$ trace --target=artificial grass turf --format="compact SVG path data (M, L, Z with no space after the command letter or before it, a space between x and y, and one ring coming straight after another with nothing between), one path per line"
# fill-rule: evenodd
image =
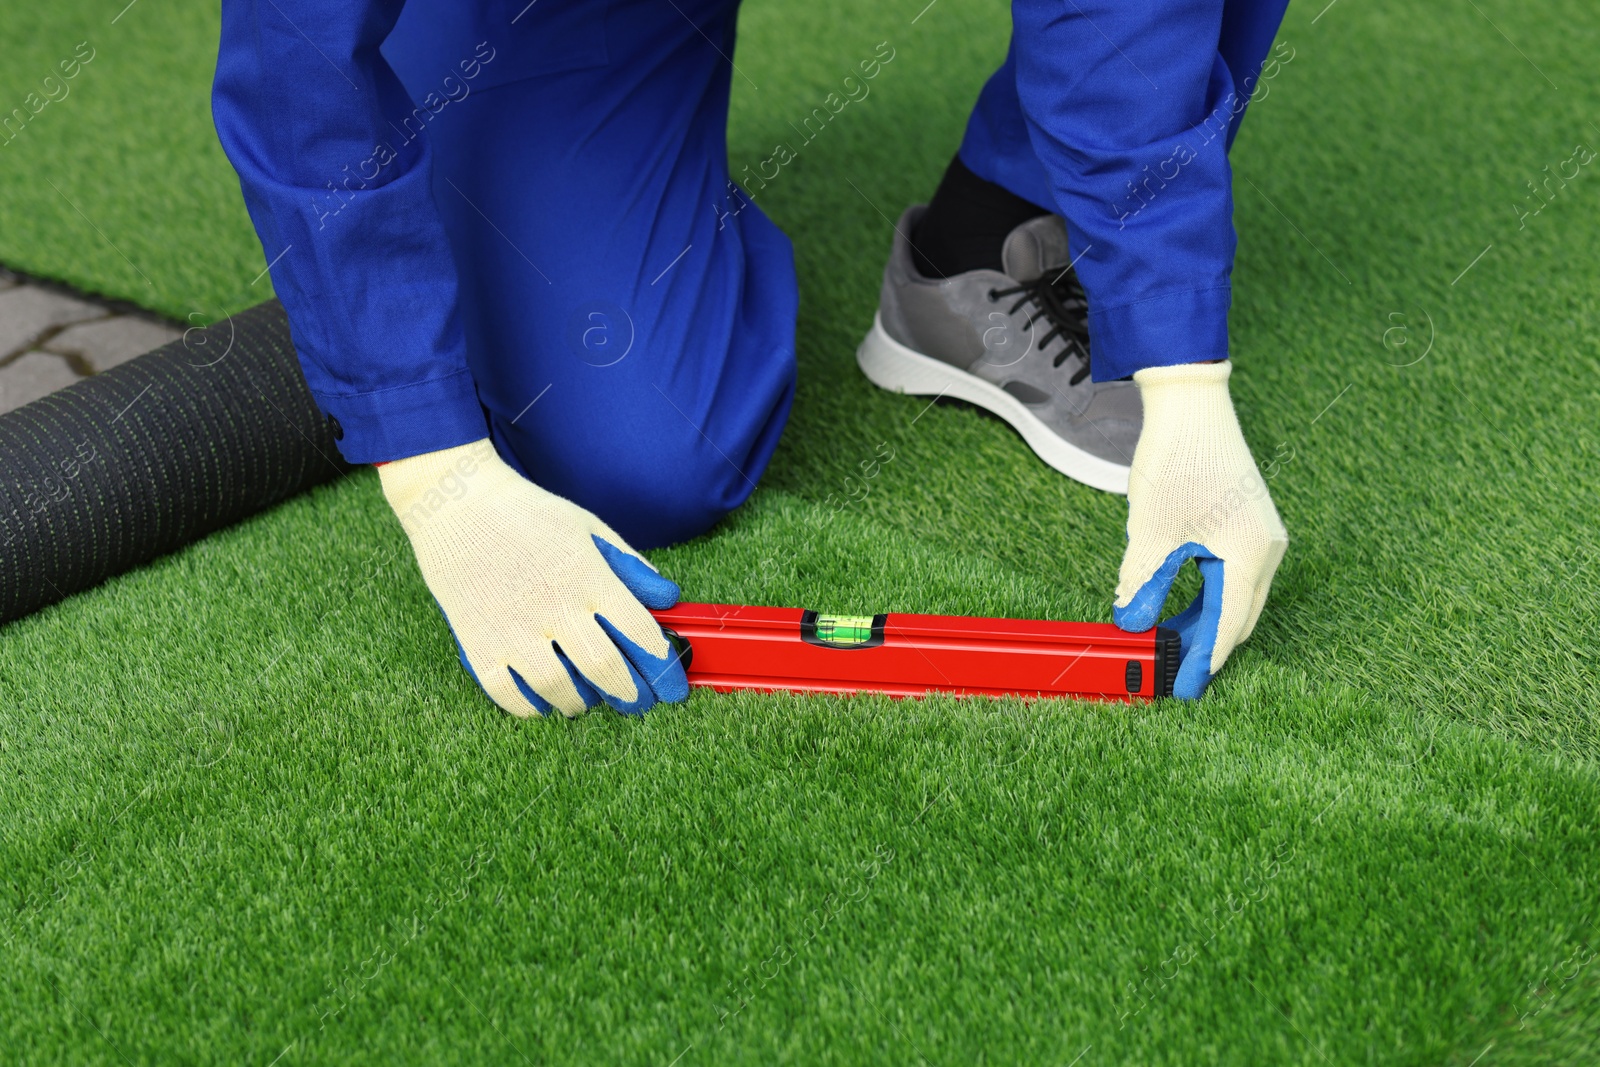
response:
M1588 7L1438 4L1389 11L1348 4L1292 10L1280 38L1295 50L1238 141L1234 396L1293 540L1262 624L1204 701L1134 707L701 695L638 721L517 722L495 713L462 672L368 471L0 632L2 1048L28 1062L725 1062L1528 1063L1593 1061L1597 1042L1595 618L1596 304L1600 235L1588 168L1518 230L1525 185L1599 137ZM876 9L755 2L743 13L730 144L734 170L765 157L853 63L889 39L897 58L759 199L795 239L802 284L800 395L784 442L756 498L709 537L652 555L695 599L1107 619L1125 504L1053 476L1004 427L967 409L882 394L858 377L850 356L872 308L891 217L935 183L983 77L1005 49L1004 7L944 0ZM72 90L0 152L0 260L182 315L230 311L260 298L262 259L205 114L216 15L206 7L74 3L5 13L13 49L0 83L3 105L86 36L99 50Z

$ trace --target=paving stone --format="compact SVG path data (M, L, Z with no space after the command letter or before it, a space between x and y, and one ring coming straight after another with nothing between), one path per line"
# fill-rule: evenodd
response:
M49 339L42 347L53 352L81 357L98 373L182 337L182 330L134 316L118 316L74 325Z
M108 312L102 307L30 285L23 284L0 293L0 359L31 346L42 333L49 329L106 316Z
M0 368L0 413L13 410L81 379L60 356L40 351L30 351Z

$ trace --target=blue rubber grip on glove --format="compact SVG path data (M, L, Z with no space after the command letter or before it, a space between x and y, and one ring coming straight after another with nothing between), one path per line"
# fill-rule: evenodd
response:
M1180 665L1173 685L1173 696L1183 699L1197 699L1203 695L1213 676L1210 670L1223 605L1224 562L1212 555L1202 544L1187 542L1169 554L1160 566L1124 607L1114 608L1113 617L1117 626L1130 632L1143 632L1156 624L1179 570L1191 558L1196 560L1203 582L1202 590L1184 610L1163 624L1178 633L1180 638Z

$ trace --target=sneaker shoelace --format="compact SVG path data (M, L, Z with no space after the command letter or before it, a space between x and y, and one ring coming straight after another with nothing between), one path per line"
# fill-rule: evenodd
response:
M1020 283L1011 288L990 290L988 296L992 302L1008 296L1018 296L1017 301L1008 309L1008 313L1015 313L1031 302L1036 308L1028 320L1030 328L1042 318L1052 327L1039 343L1040 351L1044 350L1056 337L1065 337L1068 342L1053 360L1053 367L1060 367L1069 356L1076 355L1082 364L1068 381L1074 387L1090 374L1089 341L1086 294L1074 270L1070 265L1052 278L1045 274L1030 282Z

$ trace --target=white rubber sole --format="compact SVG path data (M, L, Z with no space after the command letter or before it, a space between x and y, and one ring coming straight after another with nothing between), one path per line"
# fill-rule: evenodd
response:
M1032 450L1048 465L1070 478L1098 490L1124 495L1128 492L1129 468L1093 455L1062 439L1029 411L1023 403L1003 389L947 363L919 353L889 337L876 313L872 328L857 350L857 362L865 376L879 387L904 394L955 397L993 413L1015 428Z

